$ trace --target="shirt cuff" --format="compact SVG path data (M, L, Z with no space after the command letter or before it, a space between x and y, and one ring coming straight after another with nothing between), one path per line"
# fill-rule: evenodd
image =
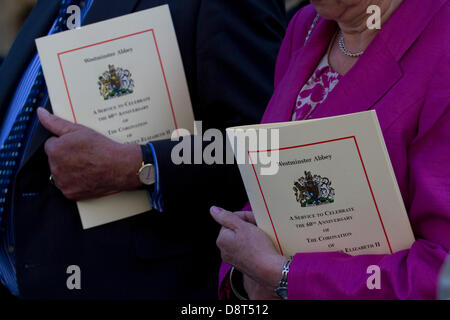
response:
M152 143L148 142L147 145L151 151L153 158L153 162L155 177L155 182L154 186L153 191L148 191L149 199L153 209L163 213L164 209L160 182L159 175L159 170L157 158L156 154L155 149Z

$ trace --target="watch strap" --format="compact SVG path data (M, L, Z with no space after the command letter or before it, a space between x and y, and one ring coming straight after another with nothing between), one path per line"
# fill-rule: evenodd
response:
M148 145L140 145L142 153L142 157L143 161L142 166L140 170L141 170L143 166L150 164L154 165L154 160L152 151ZM154 184L148 185L142 184L141 188L146 190L150 192L153 192L154 190Z
M148 145L140 145L142 153L143 161L144 164L154 164L152 151L150 149Z

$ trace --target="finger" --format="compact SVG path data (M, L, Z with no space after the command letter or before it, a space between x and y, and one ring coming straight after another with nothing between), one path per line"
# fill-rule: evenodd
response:
M225 210L214 206L210 208L210 212L215 221L222 225L224 227L234 231L235 230L237 229L242 225L243 221L237 216L231 212Z
M232 253L236 250L232 249L235 248L236 244L235 236L235 232L227 228L223 227L222 227L216 241L216 246L218 247L221 252L222 259L226 262L230 264L233 264L233 255Z
M45 152L49 158L49 159L53 156L55 151L58 138L54 137L51 137L45 142L44 147Z
M241 211L233 213L243 220L249 223L256 225L256 221L253 213L248 211Z
M235 232L230 229L226 228L227 227L222 227L220 231L218 236L217 241L218 247L220 242L221 244L230 243L235 236Z
M37 111L39 119L42 125L48 130L57 136L61 136L73 131L77 130L77 125L51 114L46 110L40 106Z

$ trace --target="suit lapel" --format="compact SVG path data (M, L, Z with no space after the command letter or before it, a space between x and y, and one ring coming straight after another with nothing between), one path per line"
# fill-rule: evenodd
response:
M140 0L113 1L109 0L95 0L86 17L82 25L87 25L133 12ZM20 167L21 168L29 161L32 156L51 135L40 123L37 123L31 138L25 150L24 155ZM49 101L45 107L45 108L51 112L51 105Z

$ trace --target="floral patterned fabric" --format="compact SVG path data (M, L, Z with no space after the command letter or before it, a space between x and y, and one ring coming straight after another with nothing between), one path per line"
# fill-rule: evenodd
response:
M328 54L326 54L321 61L311 77L299 92L293 114L292 119L294 121L305 120L309 117L317 106L324 102L331 91L335 88L342 76L330 68L328 61Z

